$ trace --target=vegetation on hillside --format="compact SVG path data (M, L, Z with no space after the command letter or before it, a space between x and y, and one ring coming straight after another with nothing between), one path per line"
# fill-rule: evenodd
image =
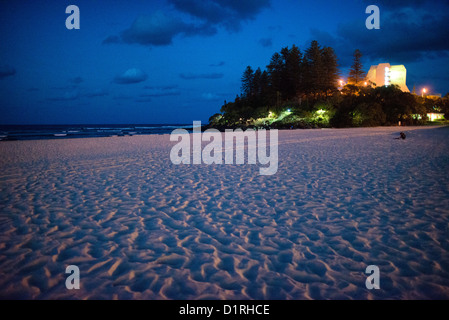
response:
M378 87L373 83L366 81L361 61L362 53L355 49L353 62L349 75L347 84L341 83L337 59L333 49L329 47L321 47L317 41L312 41L309 47L303 52L296 46L282 48L280 52L274 53L269 63L264 70L249 66L244 70L241 80L241 94L236 96L234 102L225 102L220 111L209 119L210 126L221 128L249 127L296 128L372 126L397 125L399 121L404 125L424 124L427 120L427 113L434 112L445 113L445 117L449 120L449 94L442 98L432 99L401 91L396 85Z

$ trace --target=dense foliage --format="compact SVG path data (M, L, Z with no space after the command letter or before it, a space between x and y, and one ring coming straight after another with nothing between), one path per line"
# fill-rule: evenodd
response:
M445 117L449 120L449 95L435 100L402 91L395 85L379 87L365 81L366 74L361 63L362 54L358 49L354 53L354 61L350 70L347 85L341 86L337 58L332 48L320 46L317 41L312 41L309 47L303 52L296 46L282 48L280 52L275 52L265 70L258 68L254 70L251 66L246 67L241 78L241 94L236 96L235 101L226 103L222 106L220 114L215 114L209 119L210 125L217 127L231 127L242 126L290 128L334 127L397 125L399 121L405 125L426 123L427 112L445 113Z

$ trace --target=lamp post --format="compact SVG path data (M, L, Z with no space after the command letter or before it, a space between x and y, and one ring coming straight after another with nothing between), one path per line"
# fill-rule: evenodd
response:
M423 88L422 91L422 97L424 97L424 95L426 92L427 91L426 88Z

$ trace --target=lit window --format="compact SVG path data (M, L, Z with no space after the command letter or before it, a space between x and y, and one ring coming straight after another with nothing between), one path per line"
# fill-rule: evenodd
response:
M385 86L391 85L390 84L390 69L389 67L385 67Z

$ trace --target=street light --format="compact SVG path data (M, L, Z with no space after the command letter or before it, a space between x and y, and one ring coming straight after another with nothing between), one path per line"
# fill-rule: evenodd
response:
M423 88L422 91L422 97L424 97L424 95L426 92L427 91L426 88Z

